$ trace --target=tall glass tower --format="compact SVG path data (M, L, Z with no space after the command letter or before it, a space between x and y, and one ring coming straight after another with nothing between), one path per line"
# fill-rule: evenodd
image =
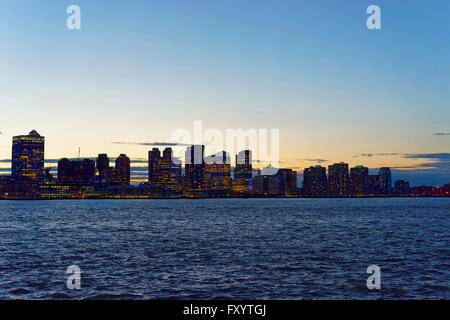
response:
M27 135L15 136L13 137L12 152L12 178L19 179L31 179L35 181L41 180L44 174L44 137L39 135L39 133L34 130Z

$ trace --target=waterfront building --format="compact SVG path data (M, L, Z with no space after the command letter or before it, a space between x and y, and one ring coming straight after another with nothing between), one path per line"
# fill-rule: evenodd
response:
M96 165L97 171L99 176L106 179L107 175L108 175L108 171L110 167L110 161L107 155L108 154L99 154L96 161Z
M312 166L304 169L303 178L303 194L307 196L316 197L324 197L328 196L328 188L327 183L326 168L319 165L315 165L317 166Z
M159 149L153 147L153 151L149 151L149 160L148 162L151 166L151 170L149 167L149 181L153 181L148 183L152 186L157 186L169 191L178 192L181 190L181 162L177 161L175 162L173 158L173 152L171 148L165 148L165 149L161 158L160 154Z
M160 150L157 148L152 148L154 149L148 151L148 182L150 185L157 184L157 175L158 175L157 171L157 166L158 162L161 157Z
M89 159L77 160L70 160L66 158L58 160L58 179L61 184L66 185L86 185L91 183L95 175L95 165L94 161Z
M349 194L349 183L348 164L343 162L339 162L341 163L336 163L328 167L328 186L330 193L331 197L347 197Z
M12 143L12 158L11 177L14 179L21 179L39 181L43 178L44 172L44 146L45 138L36 131L33 130L27 135L14 136Z
M408 196L411 194L411 190L410 185L408 180L403 179L401 180L396 180L394 184L394 188L393 193L395 196Z
M368 181L369 177L368 172L368 168L360 165L359 165L350 169L350 194L353 196L366 196L368 193Z
M253 178L253 188L252 190L253 194L261 196L280 196L285 194L284 183L282 175L275 174L277 175L259 175Z
M241 193L245 193L251 191L252 187L252 154L251 150L244 150L239 152L236 156L236 162L234 172L233 191Z
M205 158L205 187L210 195L230 195L232 187L231 184L231 169L230 158L227 152L223 151L213 155Z
M389 167L381 167L379 171L379 178L380 194L386 196L391 196L392 194L392 183L391 172Z
M369 175L368 178L368 195L373 196L378 196L380 193L380 180L378 175Z
M287 169L281 168L282 169L278 169L277 175L279 175L282 180L284 193L286 195L295 195L297 192L297 172L291 169Z
M205 166L204 157L205 145L192 145L187 148L185 155L185 185L187 193L191 195L203 195L205 188L205 181L204 177L205 173Z
M121 154L116 158L115 165L114 174L113 181L114 179L114 184L119 185L123 187L130 185L130 159L125 154Z

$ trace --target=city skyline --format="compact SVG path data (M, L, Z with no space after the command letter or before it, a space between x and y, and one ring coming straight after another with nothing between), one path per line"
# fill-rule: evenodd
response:
M4 5L0 14L0 29L5 31L0 52L0 104L3 120L0 124L0 174L8 174L11 143L10 138L34 128L47 136L47 159L76 158L80 146L83 157L95 158L97 150L116 156L126 153L136 168L146 159L149 143L167 143L173 130L190 127L194 120L203 120L206 126L224 131L228 128L280 128L280 157L282 165L300 171L314 164L331 164L343 161L352 165L364 164L372 170L383 166L391 167L394 177L407 177L413 184L442 185L450 176L450 128L448 124L450 93L448 76L450 48L448 37L449 22L446 16L450 6L447 1L438 1L432 8L426 4L413 1L407 4L379 1L382 12L382 30L371 31L365 27L367 1L322 4L306 1L266 2L263 6L231 1L226 4L201 1L189 4L179 1L169 4L158 2L136 2L131 6L81 0L77 3L82 11L82 30L69 32L65 25L67 3L15 1ZM137 181L140 168L133 173Z
M369 168L362 165L351 167L345 162L334 163L327 168L320 165L311 166L303 170L303 180L300 188L296 171L291 168L270 166L252 167L260 162L254 159L252 150L241 150L235 154L235 164L233 168L229 151L222 151L211 154L205 153L205 145L186 145L184 161L175 156L171 147L166 147L161 154L160 148L153 148L148 151L147 168L147 179L141 180L137 189L128 189L132 185L130 157L122 153L115 159L115 166L111 166L110 159L106 153L99 153L95 160L80 157L80 149L77 159L60 158L57 163L57 178L52 173L53 166L45 167L45 136L41 136L35 129L28 134L12 137L11 175L0 180L0 193L6 198L23 198L100 197L181 197L229 197L252 196L277 197L281 196L296 197L332 197L336 198L376 196L416 196L433 195L448 196L450 183L434 188L430 186L412 186L407 179L393 179L390 167L380 167L377 175L369 172Z
M395 180L407 179L413 185L427 185L440 186L450 181L450 176L443 175L433 177L433 182L426 180L414 179L414 175L409 175L408 172L413 170L400 170L390 167L392 174L392 179ZM148 158L130 158L130 180L131 184L137 184L148 181L149 172L148 163ZM327 167L334 164L342 163L343 161L334 162L326 161L322 159L305 159L305 166L298 166L290 167L285 164L286 162L281 159L279 164L278 169L289 168L297 171L298 181L299 188L304 179L303 170L307 169L314 166L322 166ZM107 154L103 152L96 155L98 156L85 156L81 154L75 155L71 157L66 156L52 159L44 158L45 167L50 168L50 173L57 174L57 164L61 159L78 160L88 159L95 162L100 154ZM12 174L12 162L13 154L8 158L0 160L0 176L8 176ZM376 174L381 167L367 167L364 161L354 161L350 162L345 162L349 168L363 167L368 169L370 174ZM154 145L153 150L161 147L182 148L186 146L176 146L172 143L156 143L149 146ZM253 169L251 169L254 176L258 171L258 169L263 169L265 165L261 165L257 160L252 162ZM232 156L230 162L233 173L236 168L236 164L238 153L235 160ZM450 156L450 153L443 153L441 154L436 154L436 158ZM120 152L116 155L109 155L109 157L114 159L126 153ZM359 159L369 158L377 155L363 154ZM184 172L185 158L181 157L182 169ZM403 155L393 154L390 156L409 156L413 157L417 155ZM148 154L151 150L147 145L142 146L147 149ZM37 131L33 129L29 134L30 136L33 132L38 135ZM205 158L213 155L203 153ZM75 152L81 152L80 147ZM28 136L23 134L19 136ZM352 158L358 158L356 155Z

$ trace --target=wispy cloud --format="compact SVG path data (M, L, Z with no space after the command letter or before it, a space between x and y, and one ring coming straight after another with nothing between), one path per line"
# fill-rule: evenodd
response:
M441 133L435 133L432 135L437 136L450 136L450 133L445 133L439 132Z
M393 156L404 155L400 153L362 153L358 155L353 156L356 157L366 157L383 156Z
M329 162L329 160L324 159L320 159L320 158L318 159L300 159L302 160L310 162L323 163Z

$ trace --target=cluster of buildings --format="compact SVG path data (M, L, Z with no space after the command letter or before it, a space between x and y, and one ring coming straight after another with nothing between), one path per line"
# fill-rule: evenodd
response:
M205 156L205 145L191 145L186 148L184 169L180 160L174 157L171 148L165 148L162 152L156 147L148 152L148 181L135 186L130 184L130 159L124 154L119 155L115 160L113 165L107 154L99 154L96 160L88 159L60 159L57 164L57 178L50 173L52 167L44 168L44 150L45 138L33 130L29 134L13 137L11 176L0 176L0 199L47 199L70 198L146 198L215 197L359 197L373 196L449 195L450 184L441 188L423 187L411 188L407 180L396 180L393 188L390 168L380 168L378 175L370 175L367 167L359 166L349 169L347 164L342 162L328 166L328 173L325 167L315 166L304 169L302 189L297 187L297 171L282 168L275 170L275 174L265 174L265 169L255 171L252 166L252 150L244 150L235 155L235 165L232 169L230 155L224 151L209 156Z

